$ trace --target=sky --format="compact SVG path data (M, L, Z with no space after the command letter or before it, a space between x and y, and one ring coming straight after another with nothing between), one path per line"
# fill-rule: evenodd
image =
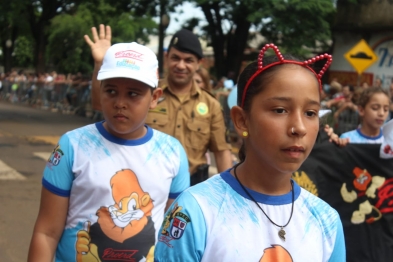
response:
M184 2L182 6L176 8L176 12L172 13L169 14L170 18L170 22L166 30L167 35L168 34L172 34L181 29L181 25L187 20L194 17L198 18L202 20L206 23L205 17L202 11L199 7L195 7L192 3L188 2ZM183 10L183 13L181 13L181 10Z
M202 25L206 22L204 14L199 7L195 7L192 3L188 2L184 2L183 5L176 8L176 11L169 14L170 18L170 22L165 32L166 36L164 40L164 48L167 48L172 37L174 33L181 29L182 24L187 20L194 17L198 18L202 21L204 21L199 24ZM158 53L158 36L150 35L150 42L146 46L150 48L153 52ZM159 17L153 19L159 24Z

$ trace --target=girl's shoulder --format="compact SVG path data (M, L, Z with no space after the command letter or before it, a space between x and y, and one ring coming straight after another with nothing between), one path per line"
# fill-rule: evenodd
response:
M228 199L228 186L226 182L222 179L221 174L217 174L207 180L203 182L193 186L184 191L175 201L181 203L187 206L193 206L197 205L199 210L203 212L207 212L210 214L218 214L225 203ZM196 210L194 206L190 209Z
M341 134L340 138L349 138L349 143L363 143L369 144L382 143L384 139L383 134L381 129L379 136L371 137L366 135L362 133L360 128Z
M227 185L225 181L222 179L221 174L216 174L207 180L203 182L191 187L187 190L189 194L193 195L195 198L201 201L207 201L211 200L218 201L222 201L225 195L224 193L226 190Z
M341 219L340 218L338 212L329 204L319 197L302 188L301 189L300 197L297 200L302 202L301 205L302 206L307 209L308 212L316 219L325 224L325 223L329 223L330 224L331 222L336 223L336 221Z

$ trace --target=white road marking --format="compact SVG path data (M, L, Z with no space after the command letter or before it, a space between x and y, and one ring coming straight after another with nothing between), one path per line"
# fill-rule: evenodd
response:
M16 171L16 170L5 164L5 163L0 160L0 180L24 180L27 178Z
M35 152L32 154L46 161L49 159L51 152Z

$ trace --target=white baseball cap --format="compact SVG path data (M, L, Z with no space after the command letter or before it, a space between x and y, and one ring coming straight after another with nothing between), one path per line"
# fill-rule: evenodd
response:
M147 47L134 42L130 43L121 43L112 45L107 51L104 57L102 65L98 73L97 80L103 80L113 78L128 78L140 81L154 88L158 87L158 62L157 57L154 52Z

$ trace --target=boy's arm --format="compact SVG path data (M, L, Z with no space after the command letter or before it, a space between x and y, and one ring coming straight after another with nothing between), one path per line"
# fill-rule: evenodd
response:
M56 195L50 192L50 191L43 187L41 195L41 200L39 212L35 225L30 245L28 257L28 262L52 262L60 238L64 229L68 210L69 198Z
M232 155L230 149L230 144L227 143L226 138L226 126L223 112L219 103L215 102L217 103L212 103L210 110L212 115L211 124L210 139L208 148L214 155L217 167L218 173L225 171L233 166L232 159Z
M163 211L167 212L167 211L171 205L172 205L175 200L176 199L173 199L169 198L166 204L165 210Z
M98 72L101 66L101 64L97 64L95 63L93 72L92 77L91 96L91 101L93 110L100 111L102 110L100 100L100 85L101 81L97 80Z
M219 173L224 171L232 167L233 166L232 159L232 155L229 149L225 150L212 152L214 153L214 155L217 167L217 170Z
M172 181L169 194L167 203L166 204L165 211L167 211L177 197L185 190L190 187L190 177L188 159L185 151L183 147L180 143L181 142L177 141L179 156L179 166L177 174L175 176Z
M72 170L74 155L73 148L69 140L68 135L63 135L60 139L58 144L52 152L45 167L42 182L43 187L41 195L41 202L39 211L32 237L30 247L28 259L29 262L40 261L45 261L52 262L60 238L65 226L68 209L70 193L74 176Z
M100 24L99 29L99 35L95 27L91 28L92 32L93 42L88 35L84 35L85 42L91 47L92 56L94 60L94 69L92 77L92 87L91 92L92 106L94 110L101 110L99 87L100 89L100 83L97 79L98 72L102 64L103 59L107 50L108 50L111 45L111 30L110 26L105 26L102 24Z

